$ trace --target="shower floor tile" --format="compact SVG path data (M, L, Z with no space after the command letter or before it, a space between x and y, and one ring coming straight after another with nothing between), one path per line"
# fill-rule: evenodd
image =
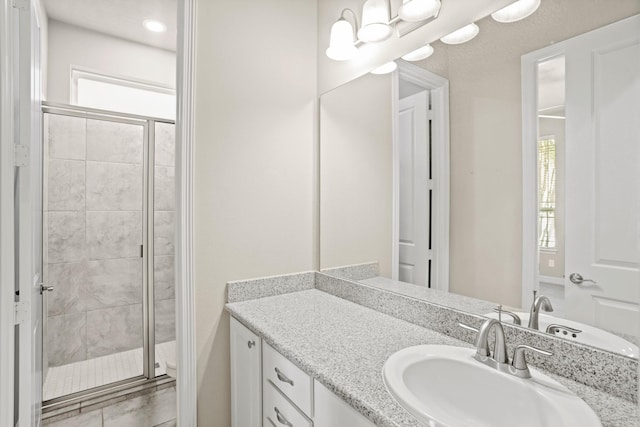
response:
M134 377L143 375L143 349L139 348L127 351L60 366L49 368L44 382L43 393L43 400L47 401L52 399ZM156 359L156 366L155 375L158 376L166 373L166 361L170 354L175 358L175 340L156 345L155 355Z

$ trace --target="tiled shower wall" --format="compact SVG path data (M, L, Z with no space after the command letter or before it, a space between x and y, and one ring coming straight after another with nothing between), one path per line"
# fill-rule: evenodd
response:
M143 242L143 173L144 139L143 126L52 114L45 114L45 180L44 185L45 281L56 289L47 295L46 351L49 366L57 366L141 347L143 343L142 276L143 265L139 247ZM156 226L155 241L166 242L158 247L163 256L173 251L172 205L165 201L174 199L173 172L165 165L161 171L156 168L156 204L164 210L156 213L156 225L163 218L162 226ZM156 267L158 282L156 313L158 325L156 336L159 341L174 339L173 293L172 268L165 259L158 259ZM165 125L171 128L158 134L158 152L167 152L167 157L157 156L158 161L174 164L169 158L173 151L173 125Z

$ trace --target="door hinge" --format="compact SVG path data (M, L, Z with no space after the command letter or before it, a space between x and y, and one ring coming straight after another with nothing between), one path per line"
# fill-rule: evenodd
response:
M433 120L434 116L433 110L430 107L427 111L427 120Z
M23 323L27 321L30 315L29 304L25 302L14 302L14 325L18 325Z
M14 147L14 165L18 167L24 167L28 165L29 161L29 147L27 146L16 144Z
M140 245L140 257L143 258L144 256L144 245Z
M427 182L427 189L429 190L433 190L434 188L434 184L433 179L428 179Z
M12 7L18 9L23 10L27 10L29 6L29 0L13 0L12 3Z

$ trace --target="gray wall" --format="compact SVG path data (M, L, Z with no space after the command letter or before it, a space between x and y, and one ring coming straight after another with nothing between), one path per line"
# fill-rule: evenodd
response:
M140 256L140 246L143 242L143 175L144 135L143 126L48 114L45 121L45 217L45 281L55 287L55 291L47 295L46 350L50 366L57 366L141 347L143 343L142 281L143 262ZM173 253L173 167L156 167L156 206L164 210L156 213L158 260L156 268L161 286L157 295L158 341L174 340L172 261L168 264L165 256ZM173 164L173 134L165 129L162 142L158 161Z

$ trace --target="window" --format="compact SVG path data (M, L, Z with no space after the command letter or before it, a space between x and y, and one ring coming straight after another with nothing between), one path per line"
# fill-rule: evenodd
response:
M71 73L71 86L72 90L71 99L72 104L92 108L127 113L144 116L171 119L175 119L176 103L175 90L151 84L119 78L111 77L79 70L73 69Z
M541 138L538 143L538 201L539 217L538 221L539 243L539 249L556 249L556 146L554 136L546 136Z

